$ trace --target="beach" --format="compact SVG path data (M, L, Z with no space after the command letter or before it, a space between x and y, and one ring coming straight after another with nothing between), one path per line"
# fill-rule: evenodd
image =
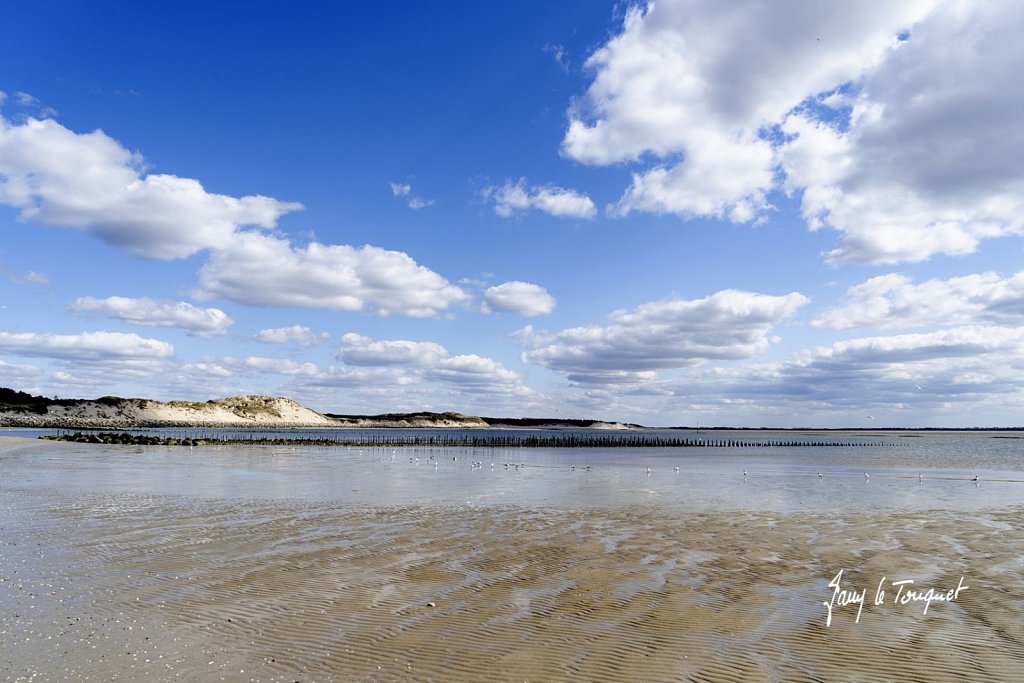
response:
M774 493L749 506L739 499L789 485L793 468L778 478L767 464L747 477L723 483L711 469L675 472L667 464L648 474L638 467L552 468L522 463L520 471L445 449L275 453L271 450L210 452L190 468L186 449L108 447L7 441L0 445L0 505L4 512L0 597L0 676L6 680L451 681L1014 680L1024 664L1024 550L1020 504L1006 494L1020 484L914 479L877 469L867 483L834 466L825 478L801 477L799 486L833 485L845 502L872 488L891 489L888 500L865 495L866 505L813 503L807 508ZM914 504L891 504L916 487L937 493ZM689 501L687 492L717 488L716 495ZM569 481L594 481L572 494ZM343 460L350 472L334 472L334 460ZM686 487L674 477L705 478ZM602 490L625 493L594 498Z

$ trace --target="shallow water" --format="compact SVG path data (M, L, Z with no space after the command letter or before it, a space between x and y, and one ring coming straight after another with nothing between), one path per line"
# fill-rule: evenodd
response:
M541 506L565 509L614 508L643 505L678 511L751 510L791 511L848 509L971 510L1024 503L1024 441L963 434L913 438L909 445L867 447L498 449L494 448L205 446L201 447L123 446L42 442L18 447L16 460L7 463L6 474L13 477L24 467L22 485L213 497L278 499L383 505Z
M961 434L909 437L913 445L883 448L707 449L543 449L143 447L0 440L0 678L7 680L453 681L1016 680L1024 664L1024 476L1019 465L1019 441ZM911 580L920 588L955 589L961 579L967 587L954 602L897 604L892 581ZM826 625L829 582L843 569L842 587L866 591L866 607L837 606ZM875 605L879 585L888 595Z

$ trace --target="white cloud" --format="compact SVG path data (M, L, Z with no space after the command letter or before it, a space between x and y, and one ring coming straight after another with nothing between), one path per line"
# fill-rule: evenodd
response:
M782 121L784 115L810 96L850 81L885 54L898 32L926 11L932 2L887 3L881 1L831 4L826 11L812 3L721 3L692 0L665 0L628 10L622 32L596 51L586 63L596 75L584 98L572 113L561 151L567 156L584 163L605 165L620 162L645 162L617 207L621 214L634 210L675 213L685 217L704 215L748 222L766 207L766 194L774 184L772 143L763 130ZM647 153L656 161L643 161Z
M1016 75L1024 66L1024 54L1016 37L1024 27L1024 6L1010 2L971 3L947 2L913 28L910 38L888 53L886 59L865 72L850 111L850 125L846 130L818 121L811 112L796 113L785 122L786 133L799 136L780 152L790 190L803 190L803 213L812 227L830 227L842 233L839 246L827 255L830 262L886 263L922 261L936 254L960 255L976 251L980 241L997 236L1024 233L1024 163L1024 139L1019 132L1019 112L1024 105L1024 94L1017 85Z
M518 374L492 359L472 354L452 356L443 346L435 343L400 340L379 340L355 334L345 334L337 357L346 364L365 368L388 369L402 373L408 383L427 381L441 382L459 391L527 397L535 396L534 392L522 384L522 379Z
M233 376L233 372L229 369L218 363L210 362L200 362L198 363L182 365L182 371L189 374L203 377L209 379L222 380L227 379Z
M295 325L288 327L273 328L260 330L255 337L258 342L272 344L281 344L294 343L304 347L312 346L324 343L329 339L329 333L314 333L309 327Z
M365 366L389 366L430 367L449 355L448 351L442 346L436 343L401 340L378 340L352 333L343 335L337 358L348 365Z
M556 308L556 299L544 288L535 284L518 281L510 281L487 289L484 294L485 303L483 309L485 313L492 312L510 312L530 317L550 314Z
M50 283L50 278L45 274L34 271L30 271L23 275L11 275L8 279L12 282L18 284L22 284L45 285Z
M164 359L172 357L174 353L173 346L169 343L132 334L112 332L89 332L73 335L61 335L46 333L20 333L0 332L0 352L12 355L83 361Z
M935 1L830 3L825 11L816 3L720 3L695 0L661 0L646 7L629 9L621 32L596 51L586 63L595 76L585 96L573 106L562 147L563 155L584 163L605 165L623 162L634 165L633 181L614 210L621 215L637 210L747 222L763 219L769 193L781 187L801 198L804 218L812 229L827 227L840 232L840 244L825 256L830 263L888 263L921 261L937 254L961 255L976 251L981 240L1024 233L1024 138L1019 133L1019 112L1024 106L1024 94L1015 82L1024 62L1017 37L1024 26L1024 6L1010 2L944 2Z
M408 204L409 208L416 210L431 206L435 203L433 199L428 199L411 195L412 188L410 184L390 183L391 190L394 197L408 198Z
M302 378L299 387L336 388L341 387L362 393L383 393L390 401L400 400L402 396L394 394L390 391L400 387L404 392L407 387L421 382L420 376L400 368L374 367L340 368L331 366L313 376Z
M112 296L104 299L85 297L77 299L69 308L71 312L99 315L146 327L175 328L186 330L190 335L206 338L225 335L234 321L218 308L200 308L186 302L158 302L148 298L133 298Z
M361 247L312 243L301 249L285 238L244 227L274 228L280 215L303 207L263 196L232 197L208 193L198 181L164 174L144 174L142 158L100 131L79 135L54 121L29 119L19 126L0 116L0 202L18 209L22 220L39 224L84 227L106 241L143 256L166 259L181 258L205 250L211 255L199 273L201 297L220 296L243 304L259 306L293 306L345 311L371 311L380 315L438 316L454 305L469 303L470 295L404 254L368 245ZM162 315L173 321L187 314L181 311L154 310L166 304L149 304L149 310L132 320L138 324L165 325ZM412 187L395 183L392 190L398 196L409 196ZM411 196L410 203L426 207L431 201Z
M14 93L14 101L18 104L24 106L37 106L41 104L40 100L28 93L18 91Z
M547 43L542 50L546 53L551 54L554 60L565 73L569 72L571 64L566 52L564 46L557 44Z
M241 226L274 227L280 215L300 209L302 205L260 196L233 197L208 193L197 180L165 174L145 174L142 159L99 130L79 135L54 121L30 119L18 126L0 116L0 203L16 208L22 220L43 225L87 228L103 240L142 256L164 259L183 258L204 249L227 247Z
M553 186L529 186L525 177L516 182L508 181L501 187L488 187L483 192L484 197L493 201L495 213L503 217L510 217L519 212L535 209L556 217L590 219L596 215L596 207L589 197L576 191Z
M29 365L16 365L0 360L0 385L8 387L16 387L20 383L29 380L34 380L38 378L44 373L37 367Z
M430 199L425 199L417 197L412 197L409 201L409 208L416 210L428 207L434 205L434 200Z
M860 425L869 406L884 406L891 410L913 409L920 415L942 406L957 405L977 407L999 400L1000 396L1021 394L1017 378L1024 367L1024 329L994 326L965 326L937 332L863 338L840 342L828 347L800 353L786 362L711 369L689 376L682 382L664 385L678 397L702 397L712 402L751 401L780 408L792 403L804 415L826 415L836 408L852 411Z
M534 392L522 384L520 375L492 359L471 354L449 357L439 361L425 373L427 378L440 381L457 387L463 391L482 392L525 396L534 396Z
M976 274L944 280L934 279L914 285L908 276L893 274L875 277L849 289L842 304L822 314L812 324L816 326L841 330L857 328L890 329L904 327L965 325L985 322L1003 324L1024 324L1024 271L1008 278L1001 278L995 273Z
M319 373L317 366L311 363L301 363L288 359L260 357L248 357L243 362L241 366L248 370L253 370L261 372L303 377L316 377Z
M773 327L808 302L807 298L798 293L774 296L731 290L725 290L700 300L676 300L643 304L632 311L618 310L609 316L609 324L603 327L594 325L563 330L552 337L538 336L530 330L519 335L521 341L536 341L541 344L523 353L524 361L538 364L567 375L571 381L583 383L615 383L652 380L656 370L687 367L708 360L727 360L747 358L767 350L771 342L769 335Z
M418 264L406 254L368 245L358 248L345 245L326 245L313 242L304 247L293 247L287 239L253 233L239 233L229 246L212 252L210 259L199 272L200 296L219 296L246 305L318 308L339 311L372 311L379 315L403 315L415 317L434 317L455 305L467 303L470 298L468 294L436 273Z

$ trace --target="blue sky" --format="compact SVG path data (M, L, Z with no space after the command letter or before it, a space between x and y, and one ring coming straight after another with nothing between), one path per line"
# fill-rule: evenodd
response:
M0 385L47 395L201 400L244 393L283 395L327 412L372 413L427 409L490 415L562 415L665 425L816 426L999 426L1023 424L1024 308L1024 139L1020 132L1023 9L1010 2L725 3L663 0L651 5L589 2L488 4L424 3L386 11L373 4L41 2L3 8L0 35Z

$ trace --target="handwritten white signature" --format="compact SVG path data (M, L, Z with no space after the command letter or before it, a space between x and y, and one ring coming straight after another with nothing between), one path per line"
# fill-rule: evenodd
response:
M889 586L895 588L895 593L892 598L892 605L906 605L913 602L924 602L923 614L927 615L929 608L933 602L953 602L957 600L961 592L971 587L964 585L964 577L961 575L957 587L945 591L930 587L926 589L914 587L915 581L910 579L889 582ZM843 571L842 568L828 584L832 591L830 600L822 603L827 610L826 627L830 627L834 610L853 605L857 606L855 623L859 623L865 604L867 589L845 588L842 583ZM873 602L876 607L886 603L886 581L887 577L883 576L877 585Z

